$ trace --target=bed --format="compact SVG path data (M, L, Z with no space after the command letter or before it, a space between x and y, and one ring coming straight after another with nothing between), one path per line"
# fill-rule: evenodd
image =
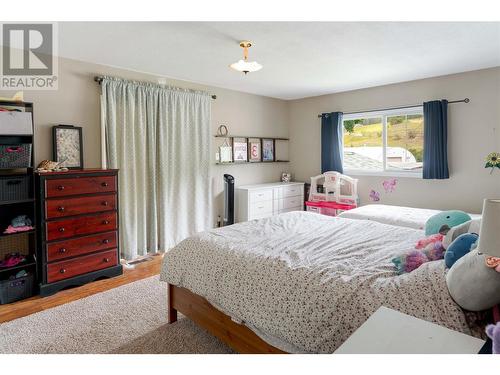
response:
M428 262L414 272L397 276L390 259L411 249L423 235L422 230L380 223L376 221L324 216L307 212L291 212L268 218L241 223L200 233L183 241L165 255L160 279L168 283L169 293L169 322L175 322L179 311L221 339L239 352L296 353L332 353L374 312L383 305L470 335L477 335L461 308L453 302L446 287L444 261Z
M341 217L354 219L369 220L387 224L423 230L426 222L430 217L440 212L439 210L416 208L399 206L376 204L371 204L352 209L354 210L345 211L339 215ZM480 218L482 215L473 214L469 214L472 219Z

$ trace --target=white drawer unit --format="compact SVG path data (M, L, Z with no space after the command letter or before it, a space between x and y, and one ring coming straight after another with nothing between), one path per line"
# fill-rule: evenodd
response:
M304 186L303 184L301 185L297 185L285 186L281 187L282 197L285 198L290 197L303 196L304 194Z
M263 190L259 190L251 191L249 193L249 197L250 203L254 203L258 202L269 201L273 200L273 189L261 189Z
M252 185L248 185L236 187L235 201L236 213L236 220L240 222L268 217L281 213L293 211L302 211L304 206L304 183L300 182L283 183L279 182L277 183L271 183Z
M255 202L250 204L250 216L262 216L260 215L271 213L272 215L273 209L273 201L271 200L267 200L269 201Z

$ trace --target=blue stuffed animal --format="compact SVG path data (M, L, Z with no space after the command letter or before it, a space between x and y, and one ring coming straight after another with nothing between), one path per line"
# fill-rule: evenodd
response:
M478 238L478 235L474 233L465 233L460 235L451 243L446 251L444 256L446 267L451 268L455 262L465 255L471 251L473 246L476 242Z
M427 221L425 227L425 235L427 236L439 233L444 235L448 232L450 228L471 220L471 216L462 211L456 210L452 210L450 211L444 211L430 217Z

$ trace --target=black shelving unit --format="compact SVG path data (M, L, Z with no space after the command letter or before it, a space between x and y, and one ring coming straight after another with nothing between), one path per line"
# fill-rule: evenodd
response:
M6 194L0 194L0 261L9 253L20 253L26 257L25 261L14 266L8 267L0 267L0 284L4 285L6 280L11 280L19 271L24 270L28 273L29 277L24 278L25 282L30 283L29 288L30 293L35 292L37 276L38 274L36 254L36 229L13 233L3 233L12 219L19 215L27 215L30 219L34 229L36 225L34 183L34 134L33 103L25 102L0 101L0 108L31 113L31 134L5 134L0 120L0 146L23 144L31 144L31 157L28 165L21 168L10 168L0 167L0 177L5 183L2 188L7 189L8 184L23 184L23 188L14 199L9 197L5 198Z

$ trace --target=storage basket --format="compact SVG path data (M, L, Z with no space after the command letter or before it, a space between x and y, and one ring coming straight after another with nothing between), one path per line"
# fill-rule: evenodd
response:
M33 135L32 113L28 112L6 111L0 113L0 127L2 135Z
M31 155L32 145L27 143L22 144L0 145L0 168L26 168L31 167Z
M24 200L30 198L30 175L20 175L18 176L0 176L0 202L11 201Z
M9 280L0 280L0 305L13 302L33 296L33 275L30 273L26 276L15 279Z

